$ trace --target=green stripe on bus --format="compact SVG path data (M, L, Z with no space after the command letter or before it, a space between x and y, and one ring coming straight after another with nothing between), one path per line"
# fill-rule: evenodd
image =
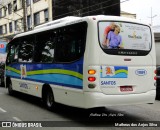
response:
M12 71L16 73L21 74L21 71L11 67L7 66L6 69Z
M128 74L128 70L119 70L115 71L115 74L124 73ZM100 70L100 73L102 73L102 70Z
M123 73L128 74L128 70L122 70L124 69L115 71L115 74Z
M45 70L40 70L32 71L26 72L28 73L26 74L31 76L32 75L45 74L63 74L72 76L76 77L80 79L83 79L83 75L77 72L68 70L56 69L49 69Z
M83 75L77 72L68 70L58 69L46 69L48 70L43 70L29 71L27 73L28 76L34 75L45 74L63 74L73 76L83 80ZM11 67L8 66L5 68L16 73L21 74L21 71Z

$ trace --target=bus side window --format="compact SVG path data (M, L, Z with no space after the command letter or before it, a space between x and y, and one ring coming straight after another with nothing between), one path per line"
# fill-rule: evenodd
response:
M46 31L48 32L44 32L36 34L36 38L35 49L34 58L34 62L39 62L52 63L54 59L54 44L52 34L53 36L52 31Z
M86 36L87 25L84 21L83 23L73 24L75 25L70 25L61 29L61 31L59 31L58 40L56 43L55 57L55 61L58 62L72 62L79 59L82 55L83 56L85 48Z
M16 39L17 40L13 40L9 45L7 48L9 49L7 49L8 51L8 56L7 54L6 64L13 63L18 61L18 40Z
M32 36L27 36L23 37L20 41L20 45L18 57L19 57L19 62L32 62L33 55L34 43L34 37Z
M9 50L6 62L7 64L12 63L13 59L14 61L15 51L15 45L11 45L7 47L10 48L7 50Z

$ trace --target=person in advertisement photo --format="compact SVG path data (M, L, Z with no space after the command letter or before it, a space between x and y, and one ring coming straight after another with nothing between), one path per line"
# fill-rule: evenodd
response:
M114 31L111 31L108 33L107 42L108 49L124 49L124 47L122 47L121 43L122 45L122 38L120 34L119 35L120 31L120 27L117 25L115 25L115 27Z
M120 34L119 35L120 31L120 27L113 22L112 22L105 28L104 33L104 38L102 43L102 47L105 49L123 49L124 47L122 45L122 38Z
M113 22L112 21L108 27L107 25L104 31L104 37L102 45L104 48L107 46L107 40L108 34L110 31L114 31L115 27L115 23Z

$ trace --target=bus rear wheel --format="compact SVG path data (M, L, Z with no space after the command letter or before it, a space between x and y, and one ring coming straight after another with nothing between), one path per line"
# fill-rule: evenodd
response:
M55 108L55 104L54 97L52 90L50 90L50 89L46 91L45 100L45 104L48 110L53 110Z

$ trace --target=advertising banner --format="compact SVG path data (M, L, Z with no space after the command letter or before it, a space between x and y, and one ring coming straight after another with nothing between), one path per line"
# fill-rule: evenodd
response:
M140 50L149 51L151 47L151 40L152 42L151 36L151 32L149 27L147 26L133 23L121 22L99 22L99 38L101 46L105 49L125 49Z
M6 52L7 42L5 41L1 41L0 39L0 63L4 63L6 59Z
M0 53L1 53L5 54L6 52L6 50L7 42L3 41L0 41Z

